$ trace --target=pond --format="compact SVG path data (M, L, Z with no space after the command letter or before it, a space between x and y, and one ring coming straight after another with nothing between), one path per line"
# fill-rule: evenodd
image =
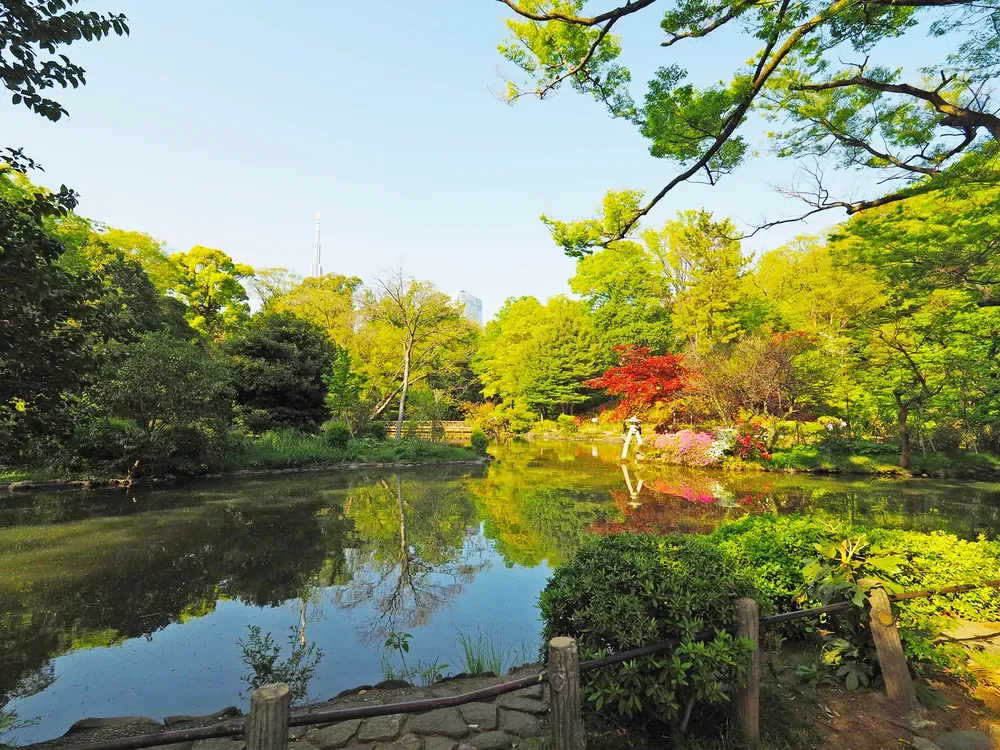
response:
M382 645L391 632L411 633L410 663L439 661L445 672L462 672L457 633L482 634L502 643L511 662L536 656L540 626L535 603L552 570L589 535L625 529L706 533L724 520L756 512L802 512L856 523L993 536L1000 530L1000 485L987 483L722 473L616 465L620 445L533 441L497 448L498 461L484 468L438 467L390 472L312 473L242 481L207 481L126 493L12 495L0 499L0 708L36 722L4 738L27 744L61 735L73 721L90 716L201 714L248 702L239 642L254 624L284 643L289 636L318 644L325 654L310 685L310 700L323 700L341 691L383 679L384 662L398 666Z

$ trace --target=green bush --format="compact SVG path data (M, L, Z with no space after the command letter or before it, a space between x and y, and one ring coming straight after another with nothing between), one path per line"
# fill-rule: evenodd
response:
M129 419L98 419L82 423L77 429L69 446L70 469L89 470L112 474L125 474L130 472L138 460L138 474L157 476L168 474L198 474L205 471L215 452L215 441L203 428L192 426L168 426L150 433Z
M387 438L386 425L381 422L369 422L360 430L359 437L372 439L378 441L385 441Z
M996 542L963 540L944 532L925 533L893 529L864 529L845 526L830 527L815 519L795 516L756 516L723 525L709 537L730 564L746 571L757 588L762 612L785 611L822 604L816 579L809 587L803 572L808 558L817 559L818 551L849 538L856 543L863 535L869 544L861 550L863 561L853 577L884 581L887 587L911 591L940 588L944 586L1000 579L1000 545ZM994 621L1000 618L1000 591L990 587L959 594L901 601L894 605L906 654L918 668L921 662L942 666L962 668L965 656L955 647L941 642L940 636L956 617L974 621ZM877 668L866 618L860 608L828 618L824 626L830 633L823 661L841 670L843 676L865 674L860 684L867 684ZM850 599L857 589L843 581L843 571L836 567L832 572L834 598ZM801 620L785 626L786 632L799 633L814 628L816 620Z
M489 439L484 431L477 429L471 433L470 442L470 446L477 455L483 456L487 454L487 450L489 443Z
M744 679L750 651L750 642L736 640L720 630L709 642L693 642L692 637L701 630L725 627L734 621L734 598L751 592L749 586L708 538L693 536L665 536L622 534L586 543L569 562L558 568L540 598L545 640L558 636L573 636L580 645L584 659L677 638L681 644L671 652L610 667L585 675L583 686L584 697L596 706L629 718L643 713L657 715L682 732L696 702L715 704L726 702L731 688Z
M345 449L352 438L350 429L345 422L337 421L330 421L324 427L324 436L327 446L333 449Z
M771 614L799 608L795 598L801 591L803 580L803 559L815 553L815 544L825 537L826 531L821 523L807 517L764 515L752 516L721 526L709 536L728 561L748 577L757 593L758 603L763 614Z
M578 430L575 418L573 416L566 414L561 414L557 419L557 429L562 433L568 435L575 434Z

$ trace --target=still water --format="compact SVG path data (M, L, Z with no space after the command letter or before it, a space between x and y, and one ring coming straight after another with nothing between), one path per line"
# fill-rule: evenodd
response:
M706 533L722 521L755 512L801 512L849 522L926 530L943 529L967 537L1000 532L1000 484L732 474L617 466L617 445L533 442L496 449L498 461L485 468L445 467L388 472L307 474L233 482L208 481L128 493L20 495L0 497L0 708L36 722L6 738L25 744L58 736L74 721L87 716L202 714L247 702L239 641L254 624L284 643L288 635L316 642L325 654L310 685L310 700L323 700L345 689L382 680L385 637L392 632L412 633L410 662L440 660L446 673L463 671L456 641L458 631L482 631L529 658L537 652L540 625L535 603L551 572L588 535L626 529Z

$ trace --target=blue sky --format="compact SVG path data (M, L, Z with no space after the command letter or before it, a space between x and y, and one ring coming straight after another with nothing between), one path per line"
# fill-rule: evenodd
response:
M385 0L378 3L308 0L288 3L260 0L172 0L167 4L132 0L98 0L91 7L123 11L130 18L131 37L72 46L70 55L87 69L88 86L61 94L71 118L52 124L11 105L4 107L4 145L22 146L47 169L34 179L51 187L65 182L82 194L81 213L113 226L148 232L179 251L196 244L222 248L242 263L309 271L315 211L323 212L324 270L367 277L400 262L408 274L431 280L448 293L464 288L483 299L487 318L509 297L529 294L544 298L565 291L574 265L554 246L538 217L543 212L566 220L591 214L607 189L640 188L655 191L676 172L673 164L648 156L647 143L628 123L612 121L596 103L567 90L543 102L524 100L511 108L497 99L504 6L492 0ZM718 186L684 186L658 207L650 222L660 224L681 208L702 208L750 222L796 210L767 186L789 181L795 165L764 156ZM756 43L735 30L708 43L661 50L658 30L649 15L621 24L628 63L642 87L656 67L678 61L701 83L724 78L755 50ZM744 244L747 252L773 247L807 228L795 225L772 230ZM843 218L831 213L808 228L813 230Z

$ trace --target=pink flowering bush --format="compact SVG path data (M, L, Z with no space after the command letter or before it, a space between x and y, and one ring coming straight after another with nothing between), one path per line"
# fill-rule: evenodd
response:
M658 435L654 441L654 447L658 456L666 462L678 464L698 466L709 466L716 462L717 458L713 454L712 447L715 440L714 436L708 433L686 429L675 433Z

